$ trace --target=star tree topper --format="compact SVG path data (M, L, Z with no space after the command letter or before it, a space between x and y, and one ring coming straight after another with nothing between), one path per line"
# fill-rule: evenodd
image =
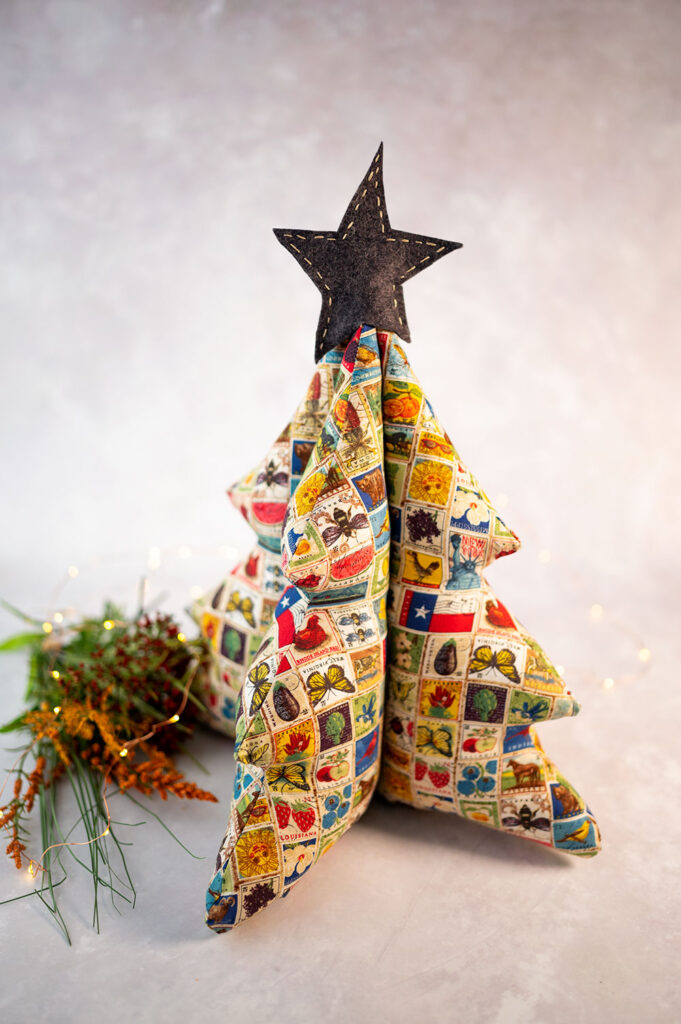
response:
M395 333L405 342L411 342L402 288L405 282L446 254L462 246L458 243L392 229L386 209L383 181L383 146L382 142L370 167L347 208L337 232L288 229L274 229L275 236L291 252L322 294L322 307L316 335L315 360L319 360L324 353L347 341L361 323Z

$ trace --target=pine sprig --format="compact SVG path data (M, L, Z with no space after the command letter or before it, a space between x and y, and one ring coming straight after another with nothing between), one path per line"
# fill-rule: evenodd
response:
M131 795L134 790L143 795L215 801L215 795L186 779L172 760L184 741L192 735L202 706L194 691L196 682L209 663L211 655L202 638L187 640L172 617L157 612L126 620L119 609L108 603L101 618L89 618L44 630L25 631L0 643L0 652L27 650L29 657L27 709L0 730L27 732L29 737L4 781L11 797L0 807L0 826L10 838L5 850L19 869L27 867L37 882L31 895L38 895L69 942L68 930L58 904L58 890L67 876L66 865L72 862L91 875L93 889L93 926L99 931L99 889L107 890L115 908L117 898L134 906L136 895L119 830L144 824L112 821L108 801L117 793L125 794L172 833L155 812ZM57 812L56 791L60 778L70 786L78 808L79 820L65 833ZM34 859L28 855L31 816L37 805L43 853ZM16 613L31 626L41 625L22 613ZM86 835L82 841L72 838L79 828Z

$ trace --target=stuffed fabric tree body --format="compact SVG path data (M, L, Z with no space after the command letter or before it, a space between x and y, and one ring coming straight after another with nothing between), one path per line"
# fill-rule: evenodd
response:
M276 606L275 618L250 669L241 694L236 746L237 772L230 821L207 897L207 923L219 931L235 926L278 897L285 896L323 852L329 849L366 809L379 773L385 669L386 595L388 586L389 530L383 459L380 362L376 331L366 330L347 345L329 412L300 483L289 500L283 532L282 569L291 583Z
M342 357L342 352L334 351L326 354L316 369L305 396L292 419L258 466L228 490L228 495L258 536L258 542L246 558L237 565L220 585L195 603L192 613L202 632L210 641L214 656L212 668L203 681L203 699L209 710L206 723L230 736L234 736L239 697L247 669L273 620L275 607L287 584L281 570L281 532L287 505L301 478L327 415Z
M230 819L207 895L207 924L218 931L229 930L288 892L364 811L378 781L387 799L454 813L570 853L593 855L601 845L597 825L581 797L544 753L534 732L534 723L577 713L579 708L541 648L494 595L481 573L495 558L515 551L519 545L459 458L415 378L394 331L410 340L402 286L460 244L392 228L386 209L381 145L336 230L279 229L274 232L322 294L315 350L330 399L325 410L319 387L308 434L290 427L274 454L230 493L259 536L259 545L277 559L250 583L246 562L202 613L202 623L220 656L221 683L229 683L228 720L240 687L235 750L237 769ZM231 634L250 626L249 651L261 637L277 597L264 598L266 572L283 574L276 586L286 586L241 688L247 657ZM309 459L295 479L295 439L304 439ZM361 322L378 326L360 328L348 344L344 339Z
M580 708L539 645L497 599L481 573L495 558L515 551L520 544L489 503L476 480L464 466L421 389L395 336L388 338L383 388L385 448L391 519L391 557L389 611L389 656L385 738L381 792L388 798L421 807L455 812L465 817L569 853L590 855L601 847L598 827L581 797L543 751L533 729L536 722L576 714Z

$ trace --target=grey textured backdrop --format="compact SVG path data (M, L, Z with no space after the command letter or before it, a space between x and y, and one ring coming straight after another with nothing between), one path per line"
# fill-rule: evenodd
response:
M298 400L311 370L319 295L271 234L271 226L334 227L382 138L388 208L394 226L459 240L465 247L405 286L415 369L459 449L492 497L507 495L506 518L526 543L523 551L492 570L496 589L570 673L585 710L579 720L545 727L543 741L591 800L603 824L606 850L594 863L573 864L456 821L377 806L289 900L231 937L204 939L199 911L207 867L187 859L156 832L134 855L143 881L138 909L93 938L87 930L87 891L72 899L77 950L68 952L26 900L0 911L3 948L22 940L24 966L4 978L0 994L7 1020L119 1020L135 1010L143 1020L222 1019L224 1013L309 1020L457 1018L461 1011L482 1022L677 1021L681 1009L672 952L678 937L678 673L670 641L678 635L679 427L681 6L674 0L419 2L224 2L220 0L5 0L0 9L0 293L2 333L2 595L42 616L69 564L81 566L82 595L102 593L125 575L131 590L151 547L203 549L202 559L172 562L175 602L218 578L229 557L218 545L244 548L251 538L224 498L224 488L262 455ZM210 864L227 810L169 810ZM203 752L226 800L232 768L230 746L207 736ZM22 667L19 661L4 664L3 713L19 709ZM654 651L646 679L628 682L643 643ZM22 885L1 865L2 893L17 894ZM607 608L600 626L588 620L593 601Z

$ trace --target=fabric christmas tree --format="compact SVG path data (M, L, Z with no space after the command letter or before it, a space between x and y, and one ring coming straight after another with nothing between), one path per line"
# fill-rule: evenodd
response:
M390 536L384 475L381 415L381 371L376 334L372 329L347 345L328 417L299 484L288 503L285 522L282 567L292 585L285 590L275 610L275 618L250 669L241 694L236 747L237 771L229 826L218 855L217 869L207 892L207 922L219 932L240 923L278 897L283 897L366 809L378 779L384 694L386 615Z
M258 542L245 559L237 564L226 579L194 604L192 614L214 651L213 669L202 678L203 700L208 712L205 723L233 738L240 695L246 672L273 619L275 607L286 585L281 569L281 532L288 501L299 483L328 412L343 353L335 349L323 355L304 397L292 418L258 466L227 491L233 503L257 534Z
M324 296L315 345L325 386L311 385L316 414L306 434L294 420L263 464L230 493L260 537L256 551L282 592L277 605L264 577L239 566L201 613L202 626L220 653L220 679L213 685L230 719L239 692L235 753L237 768L230 820L207 896L207 923L219 932L232 928L289 891L365 810L377 784L388 800L447 811L571 854L591 855L600 849L600 830L582 798L545 754L535 733L535 723L576 714L580 708L540 646L496 597L481 573L493 561L520 546L460 459L413 374L401 344L409 338L401 284L458 244L393 230L386 213L380 148L336 232L276 231ZM305 441L305 461L297 458L295 440ZM245 675L248 653L258 648Z

